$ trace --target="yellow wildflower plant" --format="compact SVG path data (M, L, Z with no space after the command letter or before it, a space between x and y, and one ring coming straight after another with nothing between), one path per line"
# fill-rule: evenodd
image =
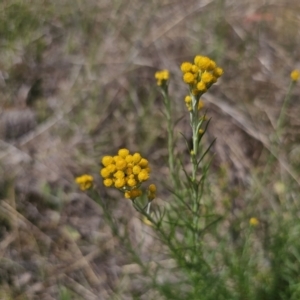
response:
M160 86L165 85L169 79L170 75L168 70L160 70L162 71L158 71L155 73L155 77L157 81L157 85Z
M192 62L183 62L180 67L183 76L182 78L184 82L188 85L189 90L189 94L184 98L185 104L189 112L190 116L190 123L192 128L193 148L191 152L191 160L194 165L193 176L195 176L198 165L196 158L198 157L200 149L199 146L201 140L204 133L203 124L207 119L205 114L200 117L199 115L204 106L204 103L201 97L223 74L223 69L218 66L215 61L206 56L196 55Z
M150 171L149 164L148 160L142 157L140 153L131 154L128 149L124 148L119 150L117 155L113 156L104 156L101 160L103 167L100 171L100 175L102 176L104 186L109 187L114 187L118 189L124 193L125 198L131 199L133 200L141 195L142 193L140 189L141 184L149 179L150 175Z
M291 78L293 82L297 82L299 80L300 76L300 71L298 70L293 70L290 75Z
M82 191L88 190L88 189L92 188L93 184L93 176L86 174L83 175L78 177L76 177L75 181L79 186Z

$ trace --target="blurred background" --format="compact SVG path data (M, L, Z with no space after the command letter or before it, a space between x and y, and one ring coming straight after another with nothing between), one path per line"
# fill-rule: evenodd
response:
M300 67L300 3L296 0L235 1L231 0L163 0L157 1L123 0L59 0L1 0L0 5L0 260L0 299L133 299L133 294L139 295L137 299L152 299L145 293L140 279L133 280L130 275L139 273L130 259L122 242L115 240L109 227L104 220L101 208L86 194L80 192L74 182L75 177L84 173L92 174L103 198L109 199L108 205L116 219L128 230L133 245L141 245L140 256L149 261L154 252L159 256L160 244L151 236L149 227L142 223L129 202L121 198L119 193L103 187L99 176L100 160L103 155L114 154L121 146L139 152L148 159L152 168L153 182L158 185L157 206L168 198L167 135L165 118L162 112L162 101L153 74L159 69L169 69L171 74L169 90L173 102L176 140L175 153L189 165L185 142L180 133L190 136L189 119L184 100L187 90L181 79L180 64L199 54L211 57L224 69L224 75L204 98L207 115L212 118L206 137L206 144L217 139L210 153L214 157L211 169L210 182L216 205L221 212L228 211L235 215L247 208L254 188L249 189L254 174L259 174L268 159L271 147L269 138L274 131L290 82L290 71ZM300 153L299 84L291 94L282 130L282 141L285 152L278 159L279 164L292 179L291 186L299 186ZM275 166L262 193L268 197L279 197L287 188L278 178L278 170ZM262 201L257 209L262 216L267 202Z

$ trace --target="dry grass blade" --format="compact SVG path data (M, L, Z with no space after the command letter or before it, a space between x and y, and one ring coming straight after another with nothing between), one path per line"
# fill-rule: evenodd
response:
M0 257L2 257L4 252L5 252L6 248L12 243L14 242L17 237L17 235L15 231L14 233L12 233L6 236L5 239L3 239L0 243Z
M21 226L25 226L28 230L32 231L41 241L47 244L47 246L51 246L50 245L53 241L50 237L43 232L36 226L33 224L28 220L21 214L15 210L12 206L8 204L8 200L1 200L0 204L0 208L2 212L3 212L7 215L12 219L16 219L17 221Z

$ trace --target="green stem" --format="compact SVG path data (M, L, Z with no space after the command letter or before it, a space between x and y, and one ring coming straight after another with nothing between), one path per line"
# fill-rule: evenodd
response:
M275 136L274 140L271 140L271 147L272 151L269 155L264 172L264 174L262 179L262 183L264 184L269 175L270 170L275 159L276 158L279 151L281 135L282 133L282 128L285 117L288 104L290 98L291 92L294 86L294 82L291 82L289 86L288 91L284 99L282 107L276 124L275 131Z
M190 122L192 129L192 133L193 147L192 152L193 150L192 157L193 170L192 177L193 181L197 180L196 179L196 175L198 166L197 164L197 160L199 149L199 143L198 124L199 120L198 119L198 107L197 109L199 99L196 98L196 96L192 95L192 110L190 113Z
M175 169L174 148L174 139L173 128L172 115L172 111L171 102L168 93L167 86L166 88L162 88L162 94L164 99L164 103L166 110L167 125L168 137L168 158L169 168L170 172L174 187L176 183L175 173Z
M193 218L193 227L194 231L193 236L193 243L197 249L199 244L198 242L199 216L198 218L199 208L199 192L197 180L197 173L198 167L197 158L199 155L199 134L198 132L199 128L199 124L198 107L199 97L195 96L191 93L192 101L192 110L190 113L190 120L192 131L193 148L192 150L191 159L193 168L192 173L192 181L193 183L192 188L193 204L192 202Z
M285 97L280 113L276 126L276 133L279 139L280 139L280 130L281 130L284 119L286 112L287 107L289 99L290 99L291 92L294 85L294 82L291 82L289 86L288 91Z

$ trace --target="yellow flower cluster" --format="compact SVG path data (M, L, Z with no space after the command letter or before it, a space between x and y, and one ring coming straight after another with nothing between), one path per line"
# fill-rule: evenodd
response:
M290 76L292 80L293 81L295 82L299 80L300 76L300 71L298 70L293 70L290 75Z
M148 165L148 160L144 158L138 153L130 154L129 150L124 148L118 151L118 155L114 156L104 156L102 159L103 168L101 169L100 173L103 178L103 182L106 187L114 187L118 189L124 193L126 198L130 199L134 199L142 194L141 190L139 188L141 184L149 179L150 169Z
M204 56L197 55L194 59L194 64L190 62L186 62L182 63L181 68L183 75L183 81L189 85L191 92L195 95L203 94L209 89L211 85L215 83L219 77L223 74L223 69L217 66L215 62L209 58Z
M82 191L84 191L91 188L93 185L93 176L85 174L81 176L80 176L75 179L75 181L79 186Z
M170 75L168 70L160 70L162 71L158 71L155 73L155 77L157 81L157 85L160 86L164 85L167 81L169 79Z

